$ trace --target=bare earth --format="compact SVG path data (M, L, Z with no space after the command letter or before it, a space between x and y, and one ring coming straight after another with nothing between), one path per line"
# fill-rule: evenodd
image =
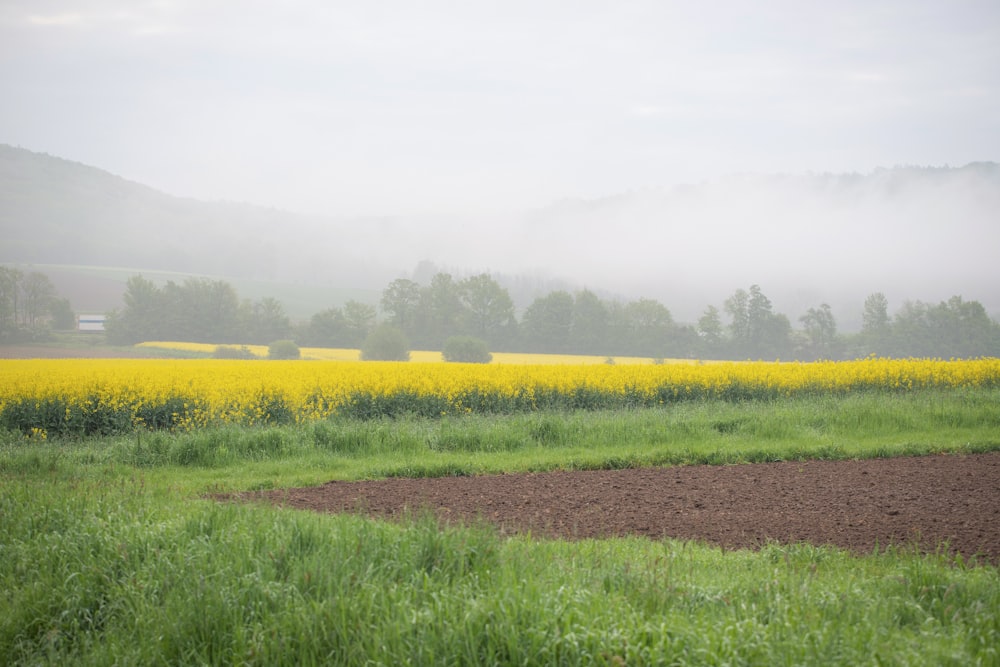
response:
M1000 562L1000 454L946 455L854 461L814 461L722 466L694 466L606 471L589 471L348 482L334 481L317 487L244 493L235 497L242 500L263 500L294 508L325 512L359 512L390 519L429 509L445 520L466 522L489 521L504 533L529 532L533 535L573 539L633 535L701 540L728 548L757 548L769 542L830 544L865 554L891 544L911 546L933 553L945 545L949 552Z

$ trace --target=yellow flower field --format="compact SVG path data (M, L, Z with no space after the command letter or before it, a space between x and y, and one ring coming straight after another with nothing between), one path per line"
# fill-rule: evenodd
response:
M492 364L562 365L573 364L599 364L608 363L609 357L600 356L497 352L493 354ZM360 361L360 353L359 349L303 347L299 349L304 360L342 361ZM216 348L216 344L169 341L150 341L137 344L139 348L170 350L212 354ZM443 362L442 353L437 351L418 351L410 352L410 362ZM654 364L653 360L648 357L610 357L615 364ZM231 347L244 347L259 358L267 358L269 346L261 345L230 346ZM698 363L691 360L667 360L667 363Z
M644 365L614 364L535 365L515 364L453 364L421 362L170 360L140 359L57 359L53 360L0 360L0 425L25 432L107 433L140 428L188 429L214 424L245 424L303 422L341 414L364 418L405 414L427 415L518 412L545 409L589 409L660 405L685 400L709 399L743 400L862 391L908 391L926 388L1000 387L1000 359L959 361L871 359L845 362L788 363L758 362Z

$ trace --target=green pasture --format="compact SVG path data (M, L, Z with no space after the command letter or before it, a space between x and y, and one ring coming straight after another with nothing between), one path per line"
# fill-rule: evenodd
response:
M147 432L101 438L37 440L12 431L0 433L0 653L5 664L435 664L1000 665L1000 576L989 563L890 549L859 556L828 547L772 544L759 551L727 551L694 542L637 538L572 542L501 536L487 526L443 527L421 514L399 523L205 500L207 492L316 484L335 479L824 458L858 458L941 452L975 452L1000 450L1000 390L938 390L896 395L877 394L736 403L699 401L655 409L460 417L325 421L298 426L211 429L187 433Z

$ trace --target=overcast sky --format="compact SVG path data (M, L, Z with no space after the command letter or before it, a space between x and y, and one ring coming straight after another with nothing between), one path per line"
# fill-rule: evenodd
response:
M163 0L147 2L4 0L0 5L0 142L84 162L176 195L247 202L314 214L394 214L531 208L569 197L593 198L628 190L702 181L736 173L862 172L900 164L934 166L1000 159L1000 1L963 0L708 2L506 0L494 2Z

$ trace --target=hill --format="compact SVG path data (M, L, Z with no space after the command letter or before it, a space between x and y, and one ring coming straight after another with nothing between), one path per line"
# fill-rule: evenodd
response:
M859 317L864 297L877 290L886 293L895 309L905 300L938 301L955 294L981 301L995 317L1000 311L1000 266L993 255L1000 244L1000 165L988 161L959 167L897 167L860 174L743 175L708 183L643 190L591 200L566 200L538 210L469 217L313 217L240 203L200 201L174 197L91 166L0 144L0 263L45 266L63 292L68 284L102 308L130 274L163 280L190 275L221 277L233 282L243 297L276 296L298 318L354 297L374 304L385 285L400 275L426 281L433 270L446 270L458 276L487 271L502 277L520 307L552 289L589 288L607 296L660 299L681 321L694 321L709 303L718 306L737 288L760 283L778 310L795 317L823 301L831 304L846 329ZM71 298L77 310L92 306Z

